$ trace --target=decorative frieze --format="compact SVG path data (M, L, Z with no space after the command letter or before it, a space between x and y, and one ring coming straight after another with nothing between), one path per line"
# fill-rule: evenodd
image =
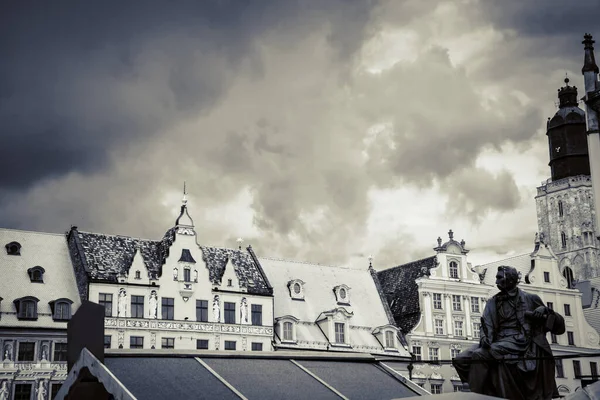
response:
M136 329L151 329L173 331L217 332L256 335L264 335L273 336L273 328L271 327L244 325L191 322L186 322L159 320L130 319L110 318L105 318L105 328L109 328L122 327Z

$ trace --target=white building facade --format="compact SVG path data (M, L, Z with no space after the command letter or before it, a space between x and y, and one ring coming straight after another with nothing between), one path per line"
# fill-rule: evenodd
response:
M193 220L189 217L185 199L174 228L169 229L161 241L140 240L128 237L81 232L74 227L68 235L69 246L82 295L105 307L105 348L209 350L253 351L271 351L273 334L273 301L272 290L251 248L229 249L199 246Z
M67 323L81 303L64 235L4 229L0 229L0 242L2 246L0 253L0 399L26 398L51 399L58 391L67 374Z

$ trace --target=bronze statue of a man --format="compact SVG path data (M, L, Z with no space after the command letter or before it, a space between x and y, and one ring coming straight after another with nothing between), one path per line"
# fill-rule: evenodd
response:
M499 266L496 276L496 285L500 291L487 302L481 320L480 343L462 352L453 360L453 364L463 382L468 382L472 392L515 400L543 400L558 397L558 393L555 380L555 363L545 334L549 331L557 335L565 333L564 320L562 316L545 306L538 295L526 293L518 288L519 274L515 268L507 266Z

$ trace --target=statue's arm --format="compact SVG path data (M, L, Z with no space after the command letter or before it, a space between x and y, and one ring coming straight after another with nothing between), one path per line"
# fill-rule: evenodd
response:
M533 303L536 311L543 311L547 318L546 331L550 330L549 331L554 334L559 335L565 333L565 324L563 316L557 312L545 306L541 298L537 295L533 294L532 297Z

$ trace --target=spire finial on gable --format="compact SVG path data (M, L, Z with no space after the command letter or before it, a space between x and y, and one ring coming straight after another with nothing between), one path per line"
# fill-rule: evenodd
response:
M372 254L368 256L369 263L369 267L370 269L373 268L372 262L374 257L373 256Z
M242 243L245 241L241 238L239 238L235 241L237 241L239 250L243 249L242 248Z
M450 240L453 240L453 236L454 234L451 228L448 233Z
M187 203L187 198L186 185L186 181L184 181L183 191L182 204L182 205L186 205Z

